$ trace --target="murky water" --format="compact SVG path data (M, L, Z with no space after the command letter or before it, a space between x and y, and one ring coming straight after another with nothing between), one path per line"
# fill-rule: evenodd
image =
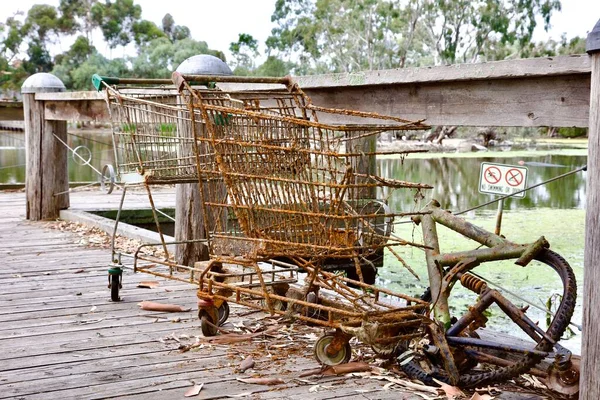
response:
M423 198L411 190L399 190L381 193L381 197L387 198L392 209L407 211L417 210L433 197L444 207L455 212L467 209L495 198L478 192L480 164L485 161L516 165L521 161L528 167L528 187L580 167L586 163L585 151L560 151L552 153L520 152L494 153L412 156L403 161L396 158L378 159L379 173L385 177L431 184L435 189L422 192ZM552 249L565 257L574 269L578 282L579 293L582 293L585 207L585 173L581 172L530 191L524 199L510 199L506 201L502 232L510 240L520 243L532 242L544 234ZM508 261L477 267L481 275L504 288L507 296L518 305L524 305L528 302L544 310L548 299L560 291L560 282L550 269L541 265L518 267ZM420 281L413 277L391 253L386 254L386 262L379 274L379 283L387 287L418 296L428 287L423 251L412 248L403 248L399 255L419 274ZM0 183L19 183L25 180L25 163L24 134L0 131ZM69 147L87 146L91 155L91 165L100 170L104 164L113 163L111 134L79 133L69 136ZM473 249L478 246L443 227L439 232L442 251L449 251ZM71 182L98 181L98 175L88 166L82 166L69 154L69 178ZM496 204L466 214L467 220L494 231ZM470 293L457 287L453 296L453 310L460 314L474 298ZM396 224L394 234L415 241L422 241L421 231L410 224ZM499 310L491 310L490 325L503 331L514 332L512 322L503 318ZM543 326L545 322L545 313L531 306L528 315ZM565 343L573 350L579 352L580 332L573 326L575 335ZM581 301L572 320L577 324L581 324ZM87 151L80 149L80 154L85 155Z
M25 135L21 132L0 131L0 183L16 184L25 182ZM90 165L101 171L103 165L114 162L111 134L94 132L78 132L68 134L68 144L71 149L78 149L78 153L86 159L91 155ZM81 165L83 161L69 151L68 163L69 173L69 181L74 182L92 182L100 180L98 174L87 165ZM86 150L79 146L86 146Z

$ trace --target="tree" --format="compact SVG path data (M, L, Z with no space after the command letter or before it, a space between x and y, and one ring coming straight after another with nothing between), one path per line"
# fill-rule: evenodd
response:
M100 3L95 3L91 9L91 20L101 28L104 38L112 50L118 46L125 46L131 42L131 38L134 36L133 27L139 20L141 16L141 7L133 3L133 0L114 0L114 2L107 0L104 4Z
M259 76L273 76L280 77L288 75L294 67L293 63L284 61L278 58L273 56L269 56L266 61L253 71L252 70L252 75Z
M0 55L9 62L20 52L21 45L25 39L22 24L19 20L16 19L16 15L8 18L2 29L4 34L2 42L2 46L0 49Z
M225 61L223 53L209 48L206 42L198 41L188 38L172 42L167 37L161 37L151 41L140 48L137 56L128 60L132 65L132 72L134 76L148 78L169 78L172 72L186 59L194 55L201 54L210 54L220 58Z
M289 60L293 58L299 61L294 72L343 72L401 67L412 65L435 64L473 61L482 56L491 48L515 44L522 48L529 43L538 18L542 19L547 30L553 12L561 9L559 0L357 0L278 0L271 20L277 24L267 42L269 53L276 52Z
M238 41L230 43L229 49L235 59L234 63L235 69L249 71L253 69L255 65L254 60L259 54L258 47L258 41L250 35L242 32L238 37Z
M162 24L161 29L169 39L173 42L178 40L182 40L190 37L190 29L186 26L176 25L174 19L171 14L167 13L163 18L161 24Z
M154 23L150 21L146 20L140 20L142 21L135 22L132 27L132 31L134 36L134 40L137 46L139 47L155 39L166 36L164 32Z
M92 31L99 26L99 21L94 19L92 13L92 9L98 2L98 0L60 0L58 8L60 15L58 23L63 32L72 34L75 33L82 33L91 44L92 42Z
M467 0L422 0L424 5L423 10L422 21L428 33L430 47L435 51L437 63L474 62L491 46L514 44L524 47L530 42L539 16L543 20L545 29L549 29L552 12L561 10L560 0L483 0L475 2Z

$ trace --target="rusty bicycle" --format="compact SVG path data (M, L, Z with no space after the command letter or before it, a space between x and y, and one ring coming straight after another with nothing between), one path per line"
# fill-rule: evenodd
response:
M416 346L417 352L410 350L407 342L401 345L404 352L399 358L399 363L407 374L426 383L435 384L434 379L465 387L471 387L506 380L529 371L547 356L553 359L552 365L544 370L537 370L550 388L565 394L575 394L578 390L578 364L572 357L571 352L558 343L569 324L575 307L576 297L576 287L575 276L569 264L559 255L549 249L549 244L543 236L530 244L516 244L499 235L484 230L451 213L440 208L440 204L434 200L421 210L423 214L412 218L414 223L421 225L430 290L423 297L432 303L432 322L427 329L428 340ZM489 286L475 271L478 266L500 260L514 260L517 265L527 269L533 262L547 267L547 272L555 274L562 284L556 311L547 318L546 326L542 329L543 321L534 321L527 316L526 309L515 305L499 291ZM485 333L481 333L487 322L487 311L497 306L530 340L509 343L484 338ZM439 224L478 243L484 247L469 251L441 252L437 231ZM476 300L465 313L456 317L452 315L449 298L456 283L477 295Z

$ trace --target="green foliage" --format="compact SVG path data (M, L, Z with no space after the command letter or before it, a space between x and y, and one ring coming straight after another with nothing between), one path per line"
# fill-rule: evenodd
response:
M172 123L161 123L157 128L159 133L163 136L169 137L173 136L177 129L176 124Z
M190 37L190 31L188 27L184 26L176 25L174 20L171 14L167 13L163 18L161 28L165 35L173 42L185 39Z
M133 133L135 133L137 129L137 125L132 123L130 124L124 123L126 124L122 124L121 129L122 132Z
M118 46L125 46L130 43L133 32L133 25L141 18L141 6L134 4L133 0L114 0L114 2L106 0L106 3L95 3L90 9L92 21L98 25L101 29L104 37L110 48L115 48Z
M558 128L557 131L558 135L564 138L572 138L583 137L587 136L588 132L588 128L582 128L570 127L568 128Z
M166 37L166 35L155 23L145 20L141 20L143 21L134 22L132 26L132 31L134 35L134 41L138 47L148 43L153 40L162 37Z
M254 59L259 55L258 48L258 41L248 34L242 33L238 35L238 41L230 43L229 49L235 60L233 65L240 69L248 71L254 68Z
M251 73L256 76L270 76L279 77L288 75L293 68L294 68L294 64L290 62L286 62L278 58L273 56L269 56L266 61L255 70Z
M519 49L528 46L539 18L547 29L553 12L560 10L560 0L483 0L475 2L467 0L277 0L272 19L277 25L267 43L269 51L279 53L283 58L299 60L294 73L345 72L402 67L410 65L439 64L474 61L486 56L490 48L497 58L500 54L508 55L507 46L516 45Z
M221 53L210 49L206 43L202 41L198 41L188 38L171 42L166 36L153 40L140 48L138 56L128 60L132 63L132 72L134 76L150 78L169 78L173 70L182 62L186 59L194 55L203 54L210 54L223 59L224 55Z

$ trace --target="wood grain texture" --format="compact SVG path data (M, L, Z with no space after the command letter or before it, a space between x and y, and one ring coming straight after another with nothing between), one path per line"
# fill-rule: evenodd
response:
M309 88L305 90L315 104L338 108L359 109L416 120L425 119L428 124L435 125L479 126L514 126L533 127L546 126L567 127L572 126L587 127L589 120L589 75L576 75L461 81L418 82L358 87ZM323 122L341 122L341 120L323 119Z
M581 374L580 385L580 399L587 400L600 399L600 292L597 287L600 280L600 53L594 53L592 57L592 83L591 87L588 150L586 204L586 232L584 262L584 292L582 297L583 301L583 325Z
M27 218L31 220L49 220L57 218L61 209L69 208L69 194L58 194L68 190L68 180L67 149L57 138L65 142L67 138L67 130L66 121L45 121L44 103L35 99L35 94L24 94L23 99L25 115L26 155L26 168Z

